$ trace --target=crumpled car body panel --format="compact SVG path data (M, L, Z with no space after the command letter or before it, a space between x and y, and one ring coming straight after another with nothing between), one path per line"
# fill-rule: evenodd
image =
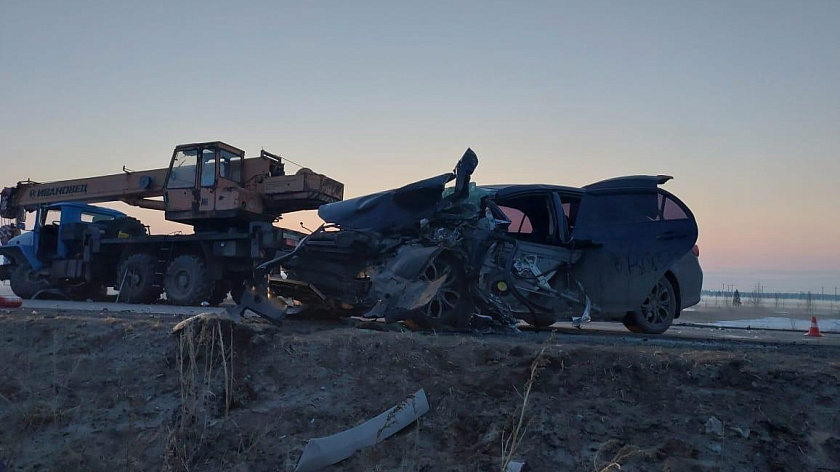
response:
M447 173L411 184L398 189L391 190L324 205L319 208L318 214L325 222L339 225L345 229L370 229L380 231L394 230L415 224L421 219L429 217L441 200L445 185L455 178L454 174Z
M273 296L292 299L312 308L393 321L410 318L429 324L461 324L479 312L509 325L521 320L539 326L547 325L562 317L582 318L582 314L622 313L636 309L661 277L690 251L697 239L697 223L688 206L658 187L671 178L666 176L630 176L606 180L583 188L538 184L530 185L476 186L469 181L478 161L470 149L451 173L443 174L396 189L322 206L318 213L328 224L306 238L293 253L276 259L273 269L287 275L286 279L266 282ZM443 188L454 179L455 187ZM683 299L695 300L693 293ZM432 311L447 316L431 316Z

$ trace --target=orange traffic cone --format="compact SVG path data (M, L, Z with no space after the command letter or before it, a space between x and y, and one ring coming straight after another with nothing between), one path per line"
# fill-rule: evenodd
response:
M816 317L812 316L810 329L809 330L805 335L805 336L816 337L821 337L823 336L820 331L818 326Z
M0 296L0 307L5 308L19 308L22 304L22 299L17 297Z

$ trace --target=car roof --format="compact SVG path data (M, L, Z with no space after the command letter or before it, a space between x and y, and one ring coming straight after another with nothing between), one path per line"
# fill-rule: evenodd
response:
M548 184L495 184L493 185L478 185L477 187L500 197L521 193L525 193L535 191L556 191L568 194L583 194L583 189L573 187Z
M601 190L624 189L654 187L664 184L673 177L662 175L650 176L648 175L634 175L630 176L622 176L604 180L587 185L581 188L549 184L507 184L481 185L476 186L499 197L504 197L521 193L526 193L534 191L555 191L566 194L581 195L586 191Z

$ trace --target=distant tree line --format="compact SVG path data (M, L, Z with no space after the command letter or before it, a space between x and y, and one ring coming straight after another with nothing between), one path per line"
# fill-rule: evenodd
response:
M740 291L740 296L746 299L767 300L800 300L805 301L809 300L818 301L840 301L840 294L832 293L796 292L765 292L762 287L757 290L747 291ZM728 289L724 290L702 290L702 295L707 296L726 298L731 300L736 289Z

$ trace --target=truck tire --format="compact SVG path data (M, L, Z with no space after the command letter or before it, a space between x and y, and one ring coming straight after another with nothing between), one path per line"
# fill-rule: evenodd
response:
M194 255L181 255L173 260L167 269L164 285L168 301L174 305L189 306L197 306L206 301L210 303L215 286L214 281L210 278L207 267L202 258Z
M39 279L28 263L26 264L18 264L12 270L10 276L10 285L13 292L19 297L23 299L30 299L40 291L49 288L47 280Z
M209 300L208 301L211 306L217 306L223 302L227 297L229 290L229 283L223 280L220 280L215 282L213 291Z
M234 279L231 283L231 287L230 291L231 297L235 304L240 304L242 300L242 297L245 291L245 279Z
M120 264L117 271L116 288L120 292L119 301L127 303L150 303L160 299L161 289L155 273L155 266L156 260L151 254L137 253L126 257Z

